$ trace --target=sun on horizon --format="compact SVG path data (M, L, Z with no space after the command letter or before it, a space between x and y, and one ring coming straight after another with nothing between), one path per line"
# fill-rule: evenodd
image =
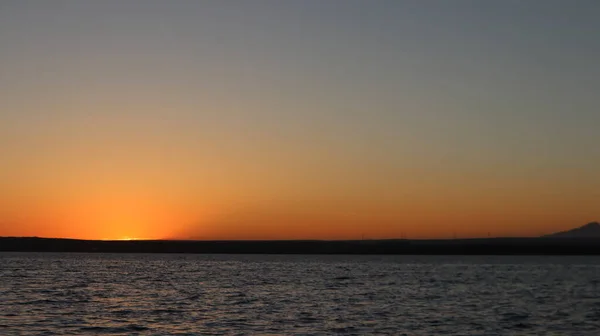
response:
M144 240L146 239L135 237L123 236L125 237L122 237L116 240L127 241Z

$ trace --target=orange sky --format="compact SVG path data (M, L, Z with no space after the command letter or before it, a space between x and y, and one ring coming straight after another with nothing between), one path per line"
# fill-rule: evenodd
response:
M127 238L148 239L345 239L410 237L414 238L481 237L489 234L504 236L533 235L560 230L590 221L594 214L595 204L573 200L577 191L554 184L557 194L544 192L542 183L537 186L532 182L522 185L531 191L514 186L497 184L476 188L457 185L450 186L427 184L402 188L394 185L358 191L351 197L282 200L271 197L293 193L282 185L278 193L265 197L251 188L247 193L240 192L236 195L215 195L197 193L197 197L176 199L146 190L135 193L117 186L93 193L94 181L89 181L83 190L53 197L44 197L42 191L29 190L36 198L27 197L3 200L4 207L1 213L4 219L0 231L1 235L81 238L86 239L123 239Z
M342 239L411 237L415 238L536 235L572 228L600 218L600 151L597 140L600 121L598 59L600 44L593 33L599 29L596 12L577 5L571 16L556 3L547 3L543 11L531 11L527 2L498 2L481 6L474 2L323 2L240 2L233 6L224 2L158 2L105 0L95 2L35 3L15 1L0 7L0 236L31 236L97 239L154 238L201 239Z

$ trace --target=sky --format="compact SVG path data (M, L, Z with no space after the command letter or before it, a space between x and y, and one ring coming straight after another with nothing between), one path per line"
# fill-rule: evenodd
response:
M94 239L294 239L430 238L497 236L532 236L575 227L600 218L600 148L598 140L600 121L600 2L593 0L497 1L391 0L299 1L85 0L0 0L0 236L28 236Z

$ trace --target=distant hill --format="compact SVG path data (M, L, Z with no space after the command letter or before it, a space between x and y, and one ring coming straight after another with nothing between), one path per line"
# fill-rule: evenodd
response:
M565 231L555 233L543 236L543 237L554 238L600 238L600 223L596 222L592 222L577 228Z

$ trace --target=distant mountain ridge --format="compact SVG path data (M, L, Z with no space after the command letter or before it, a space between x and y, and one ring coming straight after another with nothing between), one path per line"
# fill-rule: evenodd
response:
M592 222L585 225L570 230L564 231L559 232L543 236L543 237L556 238L600 238L600 223L596 222Z

